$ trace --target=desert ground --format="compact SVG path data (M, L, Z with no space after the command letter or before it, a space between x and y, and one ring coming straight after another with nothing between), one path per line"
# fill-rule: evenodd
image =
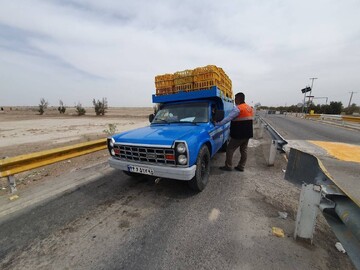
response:
M109 108L104 116L96 116L93 108L86 108L86 115L78 116L74 108L67 108L65 114L60 114L55 107L48 108L43 115L39 115L37 107L4 107L0 114L0 158L11 157L74 144L107 137L111 125L116 128L116 133L131 129L148 125L148 115L153 112L153 108ZM16 175L18 189L22 189L29 185L39 183L47 177L60 175L63 170L74 170L80 167L103 160L105 161L108 156L107 150L103 150L91 155L76 158L48 166L24 173ZM1 178L0 183L0 195L8 192L6 178Z

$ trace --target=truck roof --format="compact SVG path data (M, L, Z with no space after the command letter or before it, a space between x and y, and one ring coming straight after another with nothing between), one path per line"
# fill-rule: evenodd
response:
M163 103L180 101L191 100L201 99L214 98L219 98L225 101L229 102L233 102L234 101L230 98L226 97L222 91L218 88L214 86L209 89L205 90L197 90L189 92L181 92L172 94L164 95L157 96L153 94L152 97L152 102L155 103Z

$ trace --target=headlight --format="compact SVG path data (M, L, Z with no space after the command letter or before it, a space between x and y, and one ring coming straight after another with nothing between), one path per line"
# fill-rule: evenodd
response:
M114 148L115 144L115 140L112 138L108 138L107 140L107 144L109 152L111 156L115 156L115 152Z
M181 154L185 153L186 151L186 147L184 143L179 143L176 148L177 152Z
M182 165L188 164L187 163L187 157L184 155L179 155L178 159L178 163Z
M112 147L113 149L115 141L112 137L109 142L110 147Z

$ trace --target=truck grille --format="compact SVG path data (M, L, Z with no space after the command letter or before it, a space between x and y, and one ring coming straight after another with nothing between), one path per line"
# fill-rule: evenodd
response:
M168 165L176 165L175 161L175 149L169 149L150 147L143 147L127 145L115 144L114 147L115 153L115 157L119 158L123 160L131 161L135 161L143 163L159 164ZM169 157L174 157L173 160Z

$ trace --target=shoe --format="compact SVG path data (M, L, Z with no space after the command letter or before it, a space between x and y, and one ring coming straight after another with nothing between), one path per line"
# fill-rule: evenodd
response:
M227 166L223 166L218 168L221 170L226 171L232 171L232 168L231 168Z
M237 167L233 168L238 171L243 172L244 170L244 168Z

